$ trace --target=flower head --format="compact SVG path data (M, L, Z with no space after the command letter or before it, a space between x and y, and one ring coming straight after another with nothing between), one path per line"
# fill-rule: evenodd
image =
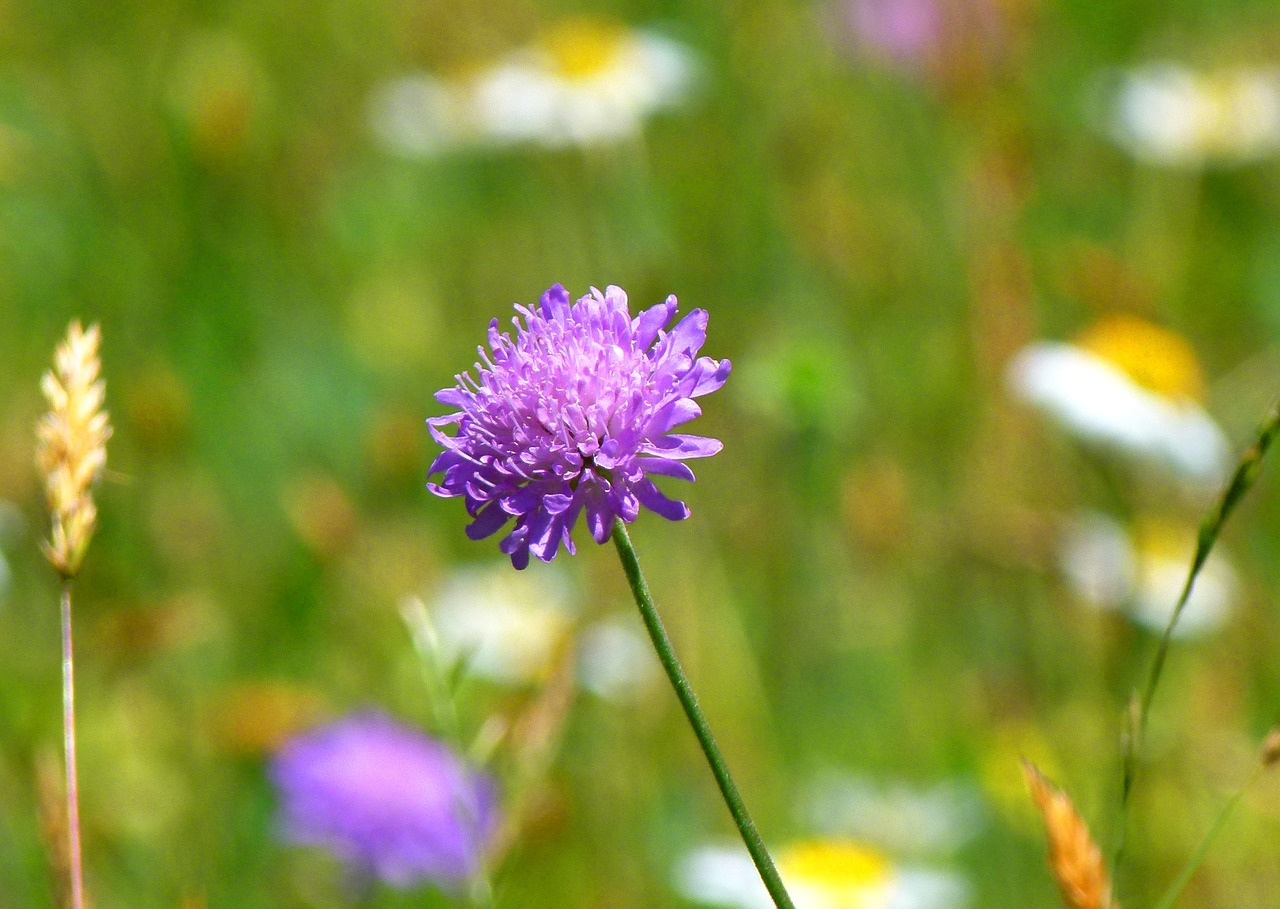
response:
M517 305L516 338L500 333L497 318L489 324L489 354L481 348L475 376L459 374L456 386L437 392L437 400L460 410L428 421L433 437L446 449L434 460L429 472L443 477L427 487L443 497L462 496L473 519L466 532L473 540L490 536L514 518L514 527L499 544L518 569L527 566L530 554L550 562L561 544L574 553L571 531L581 513L597 543L608 541L615 518L633 522L643 506L673 521L689 516L686 504L666 498L652 482L652 475L695 479L685 460L713 455L722 447L718 440L670 432L702 413L693 399L721 388L730 373L730 361L696 356L705 340L708 314L694 309L669 331L664 330L678 309L675 295L631 318L625 292L615 286L593 291L572 304L566 289L557 284L544 293L537 308Z
M476 871L497 818L491 781L465 767L445 746L376 712L349 717L295 738L284 745L273 760L270 772L281 798L280 823L283 836L293 843L325 847L359 870L400 888L428 880L447 887L459 884Z

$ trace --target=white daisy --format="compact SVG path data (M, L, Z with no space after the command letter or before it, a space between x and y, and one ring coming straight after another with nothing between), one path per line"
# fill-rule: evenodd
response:
M1280 148L1280 71L1273 68L1237 68L1204 73L1170 62L1157 62L1117 74L1102 92L1102 128L1111 139L1136 158L1149 163L1178 166L1198 166L1204 164L1238 164L1260 158Z
M512 572L506 563L485 567L467 567L454 572L425 607L429 616L431 641L427 642L445 666L463 663L470 674L501 684L531 684L546 680L563 648L574 646L577 682L584 689L605 700L626 702L644 693L661 678L659 666L637 616L623 613L583 623L568 579L553 566L538 572Z
M1070 588L1081 600L1096 607L1122 611L1136 623L1156 633L1163 633L1184 584L1197 541L1195 526L1150 519L1142 521L1132 535L1108 516L1089 514L1072 523L1064 535L1060 557L1061 571ZM1237 585L1236 572L1219 547L1214 549L1200 574L1174 631L1175 636L1188 638L1214 631L1228 619Z
M899 854L945 853L956 850L972 837L981 823L981 806L976 793L953 783L940 783L924 788L900 782L883 782L850 772L831 770L818 775L805 788L799 801L803 819L811 829L828 836L847 837L876 844Z
M390 151L411 158L429 157L465 141L469 128L464 100L455 86L426 73L414 73L385 82L375 90L369 104L370 125L376 138Z
M1228 467L1229 446L1224 434L1198 401L1204 391L1203 377L1193 351L1180 336L1131 316L1113 316L1099 322L1073 343L1036 343L1021 351L1009 365L1008 378L1014 392L1088 443L1121 452L1147 462L1161 463L1178 475L1203 486L1215 486L1223 480Z
M472 674L502 683L519 684L545 680L558 652L572 633L575 617L567 580L554 569L536 572L513 572L506 563L483 567L466 567L454 573L428 605L433 628L446 666L462 660Z
M968 887L957 875L942 871L898 866L877 850L851 840L802 840L774 853L779 873L797 909L958 909L968 903ZM677 869L675 884L682 896L696 903L730 909L770 909L773 904L747 852L740 846L720 845L702 847L689 854Z
M611 143L639 134L646 118L657 111L677 106L687 98L696 80L697 64L688 48L658 34L606 21L582 18L565 20L552 27L531 44L510 53L466 78L447 80L419 73L388 82L374 93L369 116L375 134L392 151L409 156L425 156L464 143L504 146L528 143L550 147L585 146Z
M588 691L607 700L625 702L641 696L660 680L660 665L650 643L642 631L639 617L632 612L598 620L585 627L579 637L577 653L578 682Z

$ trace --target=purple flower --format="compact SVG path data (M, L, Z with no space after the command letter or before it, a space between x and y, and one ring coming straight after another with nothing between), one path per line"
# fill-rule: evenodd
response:
M463 882L476 871L496 819L494 787L488 778L464 766L447 747L376 712L351 716L290 740L275 755L269 771L280 797L280 826L283 837L290 842L327 848L358 871L371 874L391 885L404 888L424 880L449 888Z
M514 527L499 544L518 569L528 565L530 554L549 562L562 544L573 554L572 528L582 513L595 540L603 544L610 536L615 518L634 522L642 505L673 521L689 516L686 504L665 497L651 481L652 475L695 479L684 460L714 455L722 446L718 440L669 432L702 413L694 398L721 388L730 373L730 361L695 356L705 340L708 314L696 308L668 331L663 330L678 310L675 295L632 318L622 288L593 289L574 304L559 283L544 293L536 309L517 304L516 339L500 332L497 318L488 327L489 354L481 347L475 377L459 374L456 386L437 392L439 402L459 408L458 412L428 420L433 436L444 448L429 470L444 477L427 485L437 496L462 496L473 519L466 532L473 539L487 538L515 518ZM456 425L454 436L443 430Z
M937 0L845 0L844 13L851 32L858 45L895 63L908 66L921 63L938 50L943 40L943 16Z

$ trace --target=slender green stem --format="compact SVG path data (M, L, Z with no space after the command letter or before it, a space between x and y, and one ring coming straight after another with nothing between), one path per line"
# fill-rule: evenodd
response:
M416 650L436 725L448 743L461 753L465 751L456 699L442 663L442 650L439 637L429 611L420 599L410 598L401 603L401 615ZM469 883L469 903L478 909L493 909L497 901L487 854L478 865ZM468 799L459 798L456 806L461 817L468 826L476 829L480 821Z
M1117 844L1112 867L1117 874L1124 854L1128 807L1136 779L1140 753L1145 738L1149 717L1171 644L1174 631L1199 575L1231 514L1257 478L1263 458L1280 430L1280 401L1276 401L1259 429L1256 440L1241 458L1215 509L1207 515L1199 531L1195 553L1179 598L1158 643L1147 680L1141 696L1127 718L1123 760L1121 800L1116 839Z
M71 580L64 580L61 593L61 617L64 755L66 782L68 853L72 909L84 909L85 905L81 847L76 753L74 669L71 615Z
M655 649L697 738L727 806L756 867L777 909L794 909L794 905L783 884L771 857L749 814L706 720L698 704L696 696L678 660L651 596L629 537L621 520L614 520L613 539L634 597Z
M1206 857L1209 850L1249 788L1260 774L1263 768L1259 768L1241 790L1237 792L1224 805L1214 823L1204 837L1195 852L1154 909L1172 909L1182 892L1190 881L1194 873Z

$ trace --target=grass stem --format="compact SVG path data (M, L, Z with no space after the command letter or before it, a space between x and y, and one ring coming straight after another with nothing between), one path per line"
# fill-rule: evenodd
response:
M1195 552L1184 585L1157 646L1145 686L1126 720L1126 732L1124 738L1121 798L1112 871L1117 875L1124 855L1128 809L1132 792L1136 782L1140 754L1143 746L1151 710L1167 658L1175 629L1200 574L1229 517L1256 480L1263 458L1280 430L1280 400L1273 403L1269 413L1259 428L1257 438L1240 460L1216 507L1206 517L1199 530Z
M66 808L71 901L71 909L84 909L85 905L80 827L76 749L74 675L74 665L71 614L71 580L63 581L61 596L61 618L64 756L66 779Z

